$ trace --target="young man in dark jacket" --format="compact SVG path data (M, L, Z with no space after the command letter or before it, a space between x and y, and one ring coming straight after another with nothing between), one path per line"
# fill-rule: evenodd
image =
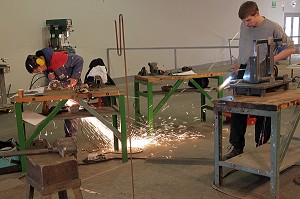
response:
M57 80L61 82L63 88L72 88L80 83L80 79L83 67L83 60L81 56L75 55L69 55L67 51L54 52L54 50L50 48L43 48L43 49L36 51L35 55L29 55L26 60L25 64L26 68L29 73L44 73L47 79L52 80ZM79 120L77 119L66 119L64 127L66 136L69 137L75 137L77 133L78 126Z

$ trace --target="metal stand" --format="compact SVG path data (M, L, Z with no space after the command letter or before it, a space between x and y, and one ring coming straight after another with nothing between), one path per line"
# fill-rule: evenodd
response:
M83 197L80 188L81 184L81 180L79 178L77 160L69 157L65 158L60 157L58 154L48 154L44 155L28 156L27 166L28 170L26 178L29 185L28 199L33 199L35 189L41 193L41 199L47 198L51 199L51 194L57 192L60 199L68 199L67 189L72 189L74 194L74 199L83 199Z
M85 94L81 93L77 93L73 90L59 90L45 91L45 94L41 96L24 96L21 94L15 97L15 110L17 125L20 150L24 150L28 148L32 142L39 134L48 123L54 119L71 119L83 117L88 117L93 116L103 122L107 127L111 129L114 134L115 150L119 149L117 140L120 140L122 144L122 162L128 162L127 145L126 120L125 109L125 105L124 92L120 90L115 86L109 86L103 88L99 90L91 91ZM37 125L33 132L29 134L27 139L26 132L24 126L24 122L26 119L22 109L23 103L34 102L43 102L45 101L58 101L57 105L47 117L42 119ZM109 96L113 98L111 107L104 107L97 110L90 107L84 99L89 98L95 98L108 97ZM60 110L64 106L68 99L73 99L77 100L80 105L86 109L77 113L64 113L57 115ZM107 122L101 115L112 115L113 125ZM22 171L26 173L25 156L21 156ZM117 115L120 115L121 132L118 131ZM119 99L119 107L116 107L116 101L115 97Z
M192 75L174 76L135 76L134 82L135 102L135 118L138 123L142 116L140 106L140 97L145 97L147 100L147 111L148 109L147 119L149 127L149 132L151 135L154 131L154 117L161 109L176 91L186 80L190 80L197 89L195 91L200 91L200 100L201 100L200 104L201 120L206 122L206 116L205 109L213 110L211 106L206 105L206 98L211 102L213 102L213 98L196 82L192 78L200 78L204 77L213 78L218 80L218 87L223 83L223 73L219 72L213 72L211 73L204 73ZM156 82L168 81L166 80L177 80L176 82L168 92L159 92L165 95L161 101L154 107L154 101L153 96L155 92L153 90L153 84ZM140 84L147 86L147 92L141 92L140 90ZM223 96L223 90L217 92L217 97L219 98Z
M220 99L214 101L215 134L214 138L215 156L215 172L214 177L216 186L223 186L223 167L226 167L269 177L270 179L270 198L279 198L279 173L291 166L297 164L300 160L300 150L299 143L293 135L300 119L300 105L298 105L299 95L300 94L299 90L288 90L290 91L277 92L276 95L268 95L264 97L248 96L230 96ZM271 137L270 144L266 144L253 149L233 158L223 161L222 156L222 112L227 112L271 117ZM290 124L284 135L280 136L281 110L296 105L297 105L290 121ZM295 138L295 143L290 141Z

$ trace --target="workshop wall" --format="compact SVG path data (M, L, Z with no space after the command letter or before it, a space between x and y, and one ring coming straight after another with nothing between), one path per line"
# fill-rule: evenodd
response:
M11 72L6 75L6 86L11 85L11 93L20 88L28 89L32 76L25 71L24 61L28 54L32 54L37 50L46 46L45 20L49 19L70 18L73 22L74 31L71 35L71 42L76 48L76 52L84 58L85 64L84 75L87 70L89 64L92 59L102 57L107 64L107 48L116 48L114 20L118 20L118 15L123 13L124 19L126 46L128 48L175 47L228 46L228 38L233 38L239 31L240 21L237 15L238 9L244 0L153 0L62 0L29 0L23 1L12 0L8 1L1 1L0 12L1 35L0 40L1 45L0 52L0 57L12 58L6 61L11 65ZM133 75L138 73L142 66L146 66L148 62L157 61L162 70L174 68L174 55L172 50L133 50L127 52L128 75ZM229 60L229 50L218 49L208 50L179 50L177 60L177 66L192 65L198 65ZM300 12L299 5L292 7L289 1L277 1L276 8L272 8L272 0L257 0L262 15L277 21L282 25L284 12ZM110 51L110 73L113 78L124 77L123 58L117 56L115 52Z

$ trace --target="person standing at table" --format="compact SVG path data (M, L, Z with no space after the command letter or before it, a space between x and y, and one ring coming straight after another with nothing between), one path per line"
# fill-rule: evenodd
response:
M236 75L238 79L243 79L244 73L250 56L253 56L254 48L253 41L255 40L266 39L270 37L277 38L282 38L285 43L279 41L279 44L283 50L274 55L274 63L288 57L296 52L293 41L285 34L282 28L279 24L268 19L260 15L259 9L255 1L246 1L239 7L238 15L242 22L240 26L239 53L238 62L235 66ZM247 119L248 115L245 114L231 113L230 129L231 128L229 141L233 147L232 151L223 157L223 160L229 159L243 153L245 142L245 136L247 124ZM270 117L256 116L255 135L255 141L257 146L267 143L270 137L271 131L271 121ZM268 50L266 45L261 47L259 57L266 57Z

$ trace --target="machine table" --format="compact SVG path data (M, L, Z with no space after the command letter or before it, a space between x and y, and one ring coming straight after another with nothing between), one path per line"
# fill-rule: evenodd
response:
M214 182L216 186L223 186L223 167L227 167L268 177L270 178L270 198L279 198L279 176L280 172L287 168L300 162L300 146L299 137L295 137L294 134L298 124L300 116L300 89L295 90L289 90L267 93L264 97L254 96L229 96L219 99L214 100L214 118L215 122L214 131L215 168L214 175ZM222 162L222 112L238 113L243 114L257 115L271 117L271 134L270 143L265 144L251 150L247 151L240 155ZM281 134L281 113L283 109L296 107L295 108L291 118L286 120L291 122L286 129L286 132Z

